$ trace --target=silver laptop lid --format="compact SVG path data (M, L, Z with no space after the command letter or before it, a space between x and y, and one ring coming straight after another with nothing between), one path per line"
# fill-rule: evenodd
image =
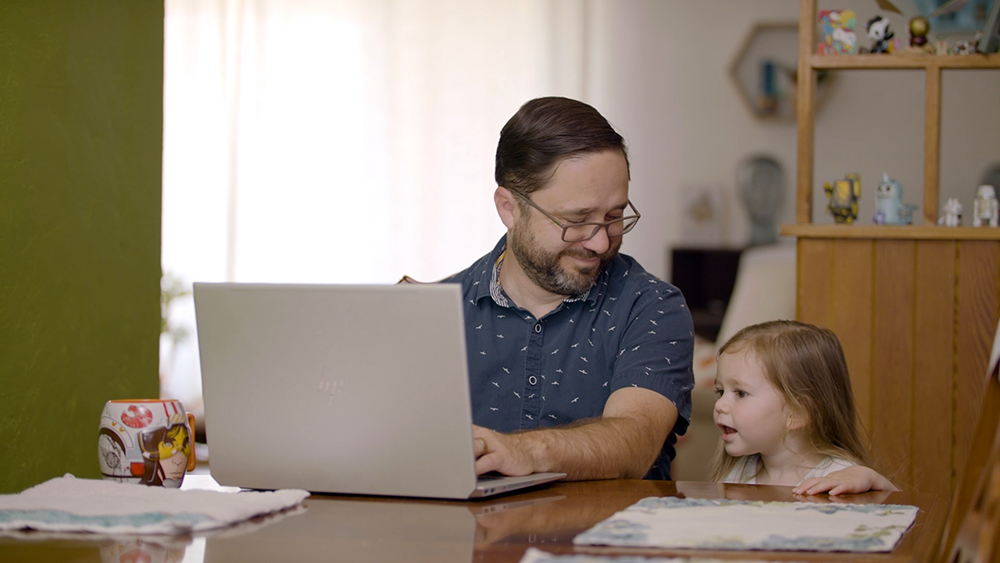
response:
M260 489L297 488L318 492L453 498L468 498L476 483L460 286L452 284L371 286L194 283L194 292L205 404L205 420L212 476L221 484Z

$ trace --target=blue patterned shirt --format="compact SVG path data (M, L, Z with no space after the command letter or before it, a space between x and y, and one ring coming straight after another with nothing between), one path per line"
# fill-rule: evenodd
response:
M474 424L502 432L564 425L579 419L600 417L610 393L628 386L650 389L664 395L677 407L679 417L646 479L670 479L670 463L675 454L676 437L687 431L691 408L693 333L691 317L680 290L645 271L633 258L619 253L587 293L566 299L555 309L539 319L513 303L500 286L498 276L507 237L502 238L492 252L484 256L467 269L442 282L462 284Z

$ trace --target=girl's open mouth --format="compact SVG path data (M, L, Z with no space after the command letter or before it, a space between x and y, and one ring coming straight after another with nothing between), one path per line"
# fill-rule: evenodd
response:
M736 434L736 430L733 428L725 425L719 424L718 427L719 427L724 441L732 437Z

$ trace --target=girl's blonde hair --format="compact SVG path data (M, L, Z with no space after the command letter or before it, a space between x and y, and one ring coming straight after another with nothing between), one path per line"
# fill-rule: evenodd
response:
M782 394L790 410L805 419L804 428L808 445L819 454L842 458L861 465L870 465L869 455L860 438L850 380L843 350L837 337L832 331L796 321L780 320L753 325L740 330L720 348L719 354L751 351L766 379ZM727 476L740 459L727 454L720 441L712 467L712 480L719 481Z

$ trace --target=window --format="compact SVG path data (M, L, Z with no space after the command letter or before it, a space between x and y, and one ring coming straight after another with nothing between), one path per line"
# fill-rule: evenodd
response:
M393 283L405 274L421 280L436 280L458 271L489 250L505 230L492 204L494 156L499 129L524 101L545 94L582 98L585 2L434 0L383 1L249 0L167 0L165 11L163 206L162 262L166 280L175 279L178 296L166 308L169 328L161 340L161 395L182 399L189 411L200 412L200 383L192 298L184 293L193 281L348 283Z

